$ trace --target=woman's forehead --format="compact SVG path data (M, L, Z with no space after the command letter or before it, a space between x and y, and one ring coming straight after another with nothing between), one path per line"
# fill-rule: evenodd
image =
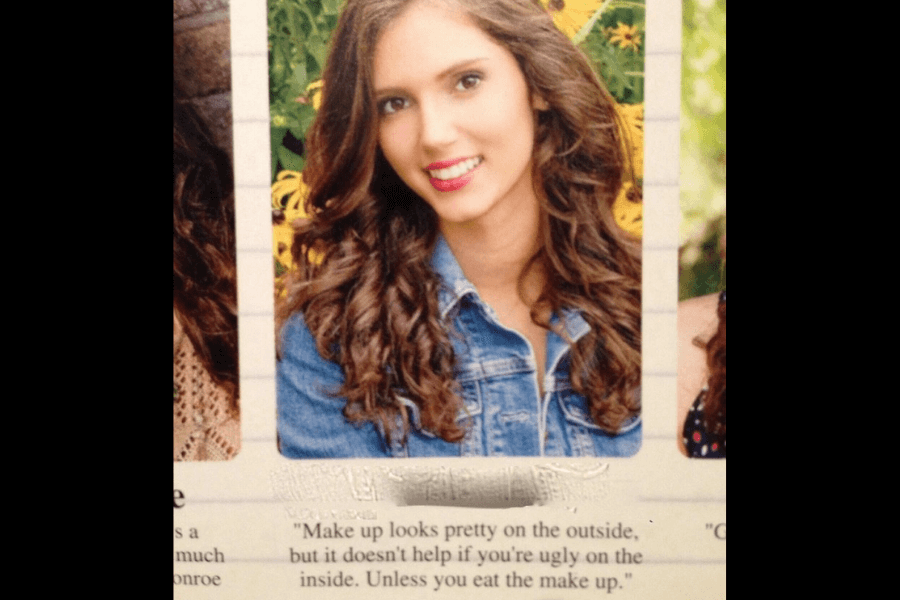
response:
M507 51L479 28L457 3L431 0L421 0L410 5L387 25L378 38L375 48L373 60L374 85L376 89L389 88L410 77L438 78L453 70L455 66L476 61L489 60Z

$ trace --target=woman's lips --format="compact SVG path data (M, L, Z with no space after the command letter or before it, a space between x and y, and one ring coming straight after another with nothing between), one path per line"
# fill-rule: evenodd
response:
M426 170L430 176L429 181L436 190L443 192L459 190L471 181L474 171L484 161L481 156L440 161L429 164Z
M425 170L436 170L445 168L449 167L468 159L465 157L460 157L460 158L438 161L432 163L425 167Z

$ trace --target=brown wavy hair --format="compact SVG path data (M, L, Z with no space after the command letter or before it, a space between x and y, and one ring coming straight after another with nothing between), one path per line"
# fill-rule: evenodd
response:
M418 405L422 427L447 441L459 441L466 433L455 421L462 404L457 394L449 320L443 321L438 309L439 276L429 266L438 231L436 213L401 180L382 155L377 143L378 115L373 90L372 57L379 33L411 0L348 0L333 38L331 54L325 70L322 104L307 140L308 157L303 177L311 189L305 207L311 219L297 229L291 251L297 268L289 280L287 300L278 303L278 327L300 310L322 356L341 365L346 380L335 395L347 398L343 413L350 422L373 422L385 433L389 443L399 432L405 442L410 419L400 397L408 398ZM594 423L614 434L628 417L640 413L641 244L618 227L610 209L622 184L625 163L619 121L612 98L598 80L585 56L559 31L537 0L459 0L474 24L514 55L532 92L544 99L550 108L537 114L533 161L534 187L542 208L542 247L528 267L541 263L547 281L531 312L533 322L550 329L549 314L564 308L579 309L592 330L573 346L570 371L573 388L588 398Z
M175 98L173 113L173 194L174 236L173 269L174 311L208 372L230 395L233 410L238 411L237 389L238 385L236 266L234 229L234 205L232 169L228 156L212 142L209 133L190 105L180 102Z
M703 399L705 427L711 440L722 442L726 439L726 303L723 296L717 307L718 325L716 332L705 345L709 374L708 389Z

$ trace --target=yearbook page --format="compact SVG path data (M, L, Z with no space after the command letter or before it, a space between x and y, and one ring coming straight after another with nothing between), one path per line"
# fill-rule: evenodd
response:
M724 456L724 0L654 0L538 0L550 19L517 17L521 0L353 1L356 22L343 15L348 0L176 0L174 20L175 152L175 424L173 578L174 598L404 598L576 599L603 596L635 600L723 600L726 592L726 460ZM525 216L533 205L550 226L580 198L582 176L616 183L575 226L572 246L595 256L594 237L618 248L598 261L625 280L633 256L639 266L632 292L576 284L576 310L554 312L537 345L478 279L462 234L490 224L497 236L537 244ZM388 251L423 238L423 272L462 281L455 294L431 289ZM600 380L568 376L580 366L602 364L614 354L636 374L631 386L612 387L612 367ZM422 355L429 374L447 368L449 399L436 410L418 362ZM435 351L416 343L429 314L449 329ZM575 58L545 60L546 48L577 48L595 75L574 67ZM556 248L536 260L562 273L573 258ZM614 157L591 163L569 157L595 144ZM585 103L598 107L595 122L565 120ZM379 396L354 395L376 376L387 382ZM573 347L593 338L590 360L573 356ZM721 378L711 357L721 345Z

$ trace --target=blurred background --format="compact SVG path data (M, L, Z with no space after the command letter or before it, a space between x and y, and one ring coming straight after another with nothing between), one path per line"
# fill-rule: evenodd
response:
M174 0L173 13L173 83L181 100L191 104L210 130L216 144L228 153L233 162L229 0Z
M725 288L726 194L726 13L725 0L683 0L683 32L680 173L680 201L682 220L679 234L679 300L715 292Z

